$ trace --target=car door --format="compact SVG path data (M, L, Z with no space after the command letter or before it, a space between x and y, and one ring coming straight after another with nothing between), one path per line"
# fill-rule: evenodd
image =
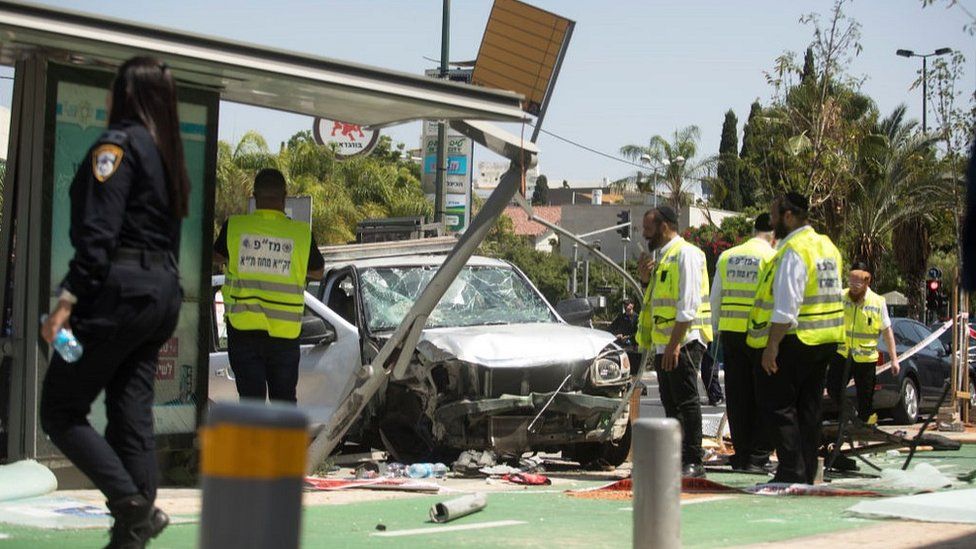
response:
M327 308L306 291L300 346L299 381L296 389L298 404L308 415L311 425L317 425L325 422L351 387L355 375L361 367L358 329ZM212 320L213 350L210 355L209 399L213 401L238 401L234 373L229 364L223 299L218 284L215 288L214 308Z

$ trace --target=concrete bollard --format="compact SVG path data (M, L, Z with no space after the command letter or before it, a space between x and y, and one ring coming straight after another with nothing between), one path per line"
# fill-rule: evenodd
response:
M633 547L644 549L680 549L681 438L679 422L673 418L638 419L633 426Z
M203 498L200 531L200 547L204 549L243 548L264 548L291 549L299 547L301 531L302 496L306 454L308 444L307 419L304 413L292 406L245 402L240 404L217 403L210 408L205 426L200 430L202 494Z

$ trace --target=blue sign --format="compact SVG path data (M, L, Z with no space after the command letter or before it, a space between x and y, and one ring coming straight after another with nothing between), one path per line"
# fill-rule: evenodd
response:
M463 176L468 174L468 156L449 156L447 160L447 175L459 175ZM433 155L425 157L424 166L424 173L432 174L436 172L436 156Z

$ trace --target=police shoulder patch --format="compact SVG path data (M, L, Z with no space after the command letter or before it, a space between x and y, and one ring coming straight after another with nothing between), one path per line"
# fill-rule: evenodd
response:
M110 143L104 143L96 145L92 152L92 168L94 177L100 182L104 183L116 172L121 164L124 154L123 148L118 145Z

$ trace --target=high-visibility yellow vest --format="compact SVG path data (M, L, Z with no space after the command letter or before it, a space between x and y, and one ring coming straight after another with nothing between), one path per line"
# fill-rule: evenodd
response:
M859 363L876 363L879 357L877 347L880 334L882 330L883 314L886 304L885 298L877 294L868 287L861 303L854 303L849 297L849 289L845 289L843 293L844 315L844 340L838 347L838 353L846 358L849 350L853 361Z
M776 272L786 251L793 250L801 259L807 270L807 279L803 301L799 309L796 327L786 333L796 335L802 343L809 346L842 342L844 317L841 281L842 259L840 253L828 237L818 234L809 226L787 239L760 275L760 282L755 303L750 312L746 343L753 348L764 348L767 344L774 307L773 284Z
M222 291L227 319L234 328L240 330L262 330L274 337L293 340L299 336L304 308L304 292L311 238L309 224L288 219L282 211L258 209L251 214L230 216L227 224L228 266Z
M679 251L689 247L692 253L704 254L696 247L678 236L678 241L660 258L644 295L644 303L638 321L638 329L636 335L636 341L641 348L646 348L652 345L665 345L670 341L671 333L676 322L678 293L680 272L678 261ZM704 259L702 257L701 280L701 304L689 330L700 330L706 342L710 342L713 337L711 323L711 310L708 297L709 293L708 277Z
M743 333L747 331L749 313L754 303L759 283L759 273L776 253L768 242L758 237L754 237L743 243L727 250L721 254L717 263L716 272L721 281L721 302L718 327L720 332L730 332Z

